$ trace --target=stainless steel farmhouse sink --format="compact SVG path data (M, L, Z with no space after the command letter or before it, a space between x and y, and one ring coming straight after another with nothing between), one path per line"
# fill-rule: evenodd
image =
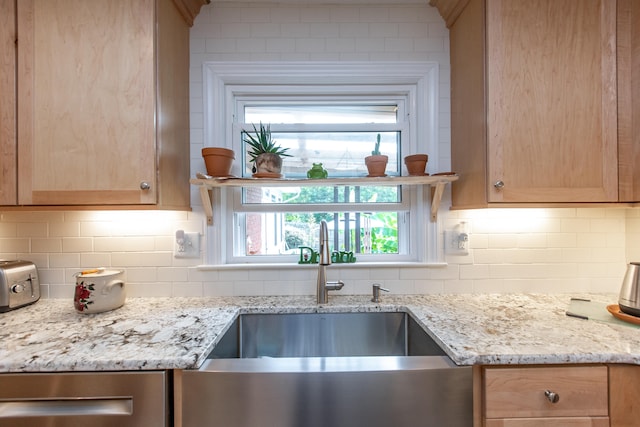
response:
M407 313L380 313L243 314L239 316L199 370L183 371L179 397L182 403L181 416L184 427L222 426L229 427L356 427L409 426L470 427L472 423L472 378L471 367L456 366L430 336Z

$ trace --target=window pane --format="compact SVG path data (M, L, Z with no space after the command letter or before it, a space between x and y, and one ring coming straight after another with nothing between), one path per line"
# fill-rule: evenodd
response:
M337 212L335 213L258 213L236 214L238 222L244 225L246 240L245 254L235 254L253 256L283 254L300 254L300 247L308 247L318 251L319 224L322 219L327 221L331 250L350 252L357 254L399 254L398 227L399 212Z
M346 104L326 105L319 104L315 105L294 104L288 105L261 105L245 106L244 113L244 121L248 123L264 123L297 124L304 123L309 124L332 123L396 123L398 107L395 103L388 105L372 105L360 104L350 105Z
M374 150L378 133L381 137L379 152L389 157L386 173L390 175L399 175L400 141L401 131L387 132L272 132L272 139L283 148L288 148L287 154L292 157L283 157L283 174L289 178L306 178L307 171L316 163L321 163L328 173L328 177L343 177L366 176L367 170L364 160ZM242 132L244 158L243 163L245 167L242 175L249 178L253 172L253 164L249 162L248 153L251 147L245 143L246 133Z
M347 204L362 203L370 204L377 203L401 203L401 191L399 186L381 186L377 187L369 186L333 186L329 187L319 186L310 187L245 187L243 193L243 204L247 205L278 204L286 204L293 205L343 203Z

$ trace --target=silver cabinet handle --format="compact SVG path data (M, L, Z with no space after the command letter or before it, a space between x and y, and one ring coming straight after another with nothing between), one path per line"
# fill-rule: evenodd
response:
M497 189L502 189L504 186L505 185L503 181L501 180L499 180L494 183L494 187Z
M147 182L144 181L140 183L140 189L143 190L149 190L151 187L151 185Z
M555 404L556 403L559 401L560 397L558 394L549 390L545 390L544 394L550 402Z

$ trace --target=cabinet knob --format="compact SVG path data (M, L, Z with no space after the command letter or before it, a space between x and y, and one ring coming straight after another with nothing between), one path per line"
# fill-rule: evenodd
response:
M504 186L505 185L503 181L501 180L499 180L494 183L494 187L497 189L502 189Z
M151 187L151 185L147 182L144 181L140 183L140 189L143 190L149 190Z
M556 403L558 402L560 398L558 394L549 390L545 390L544 394L550 402L555 404Z

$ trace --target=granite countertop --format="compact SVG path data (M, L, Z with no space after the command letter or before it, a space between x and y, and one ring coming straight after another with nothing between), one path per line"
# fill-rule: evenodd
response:
M587 298L605 304L616 303L617 295L589 294L576 295L560 294L472 294L385 296L380 304L371 303L370 296L338 296L334 294L326 305L316 306L314 297L160 298L130 298L123 307L114 311L96 314L76 314L71 300L43 299L32 305L0 315L0 372L102 371L119 370L194 369L202 364L221 336L240 313L347 312L407 311L413 315L457 364L622 363L640 364L640 329L631 326L569 317L565 314L571 297Z

